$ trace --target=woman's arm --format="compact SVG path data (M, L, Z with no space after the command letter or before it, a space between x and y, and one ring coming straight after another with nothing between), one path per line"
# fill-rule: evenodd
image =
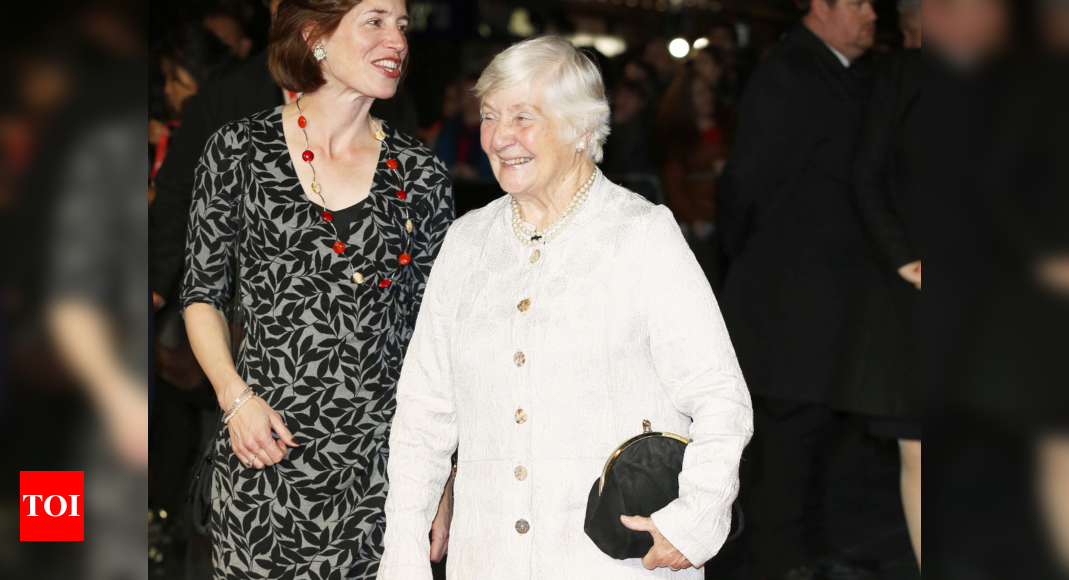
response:
M390 484L385 510L388 523L384 541L385 549L379 571L379 580L414 579L431 579L429 533L451 470L451 455L457 446L458 430L450 357L451 336L448 322L449 302L446 296L446 281L451 277L450 242L453 236L448 234L428 281L420 312L397 387L397 410L392 422L389 449L388 473Z
M244 218L238 214L242 188L248 187L248 180L242 175L248 132L243 123L231 123L217 132L209 142L196 172L193 200L187 232L186 263L181 292L185 323L192 350L214 389L221 409L228 410L247 386L236 370L225 312L231 295L232 261L235 255L237 234ZM279 462L285 456L286 446L297 446L279 415L258 397L254 397L242 406L228 423L232 448L244 465L259 468ZM271 435L272 427L281 439L276 442Z
M659 207L653 210L654 214L644 245L644 268L649 282L640 289L639 303L646 311L653 360L662 386L678 411L691 417L690 439L679 480L681 497L651 516L659 533L694 566L700 566L717 553L728 534L731 521L731 507L739 488L738 470L742 452L753 432L751 401L724 322L708 282L668 211Z

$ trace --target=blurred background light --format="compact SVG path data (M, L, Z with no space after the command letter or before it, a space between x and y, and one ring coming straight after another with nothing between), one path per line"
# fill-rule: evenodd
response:
M684 38L676 38L671 41L668 46L669 51L672 56L679 59L684 58L690 52L690 44Z

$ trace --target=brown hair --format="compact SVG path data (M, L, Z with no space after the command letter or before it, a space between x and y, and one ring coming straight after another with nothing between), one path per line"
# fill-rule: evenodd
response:
M268 34L268 64L275 81L284 89L295 92L312 92L326 83L320 65L313 56L312 49L316 42L333 34L347 13L363 0L281 0ZM311 25L311 31L307 40L303 36L302 31ZM407 53L402 68L407 62Z

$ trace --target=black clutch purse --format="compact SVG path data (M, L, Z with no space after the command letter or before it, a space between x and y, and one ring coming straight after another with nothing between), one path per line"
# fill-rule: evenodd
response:
M621 515L649 517L679 497L679 477L688 440L676 434L652 431L649 420L643 420L643 433L629 439L615 449L606 462L600 478L594 482L589 494L584 527L585 533L604 553L615 559L643 558L653 546L652 534L627 529L620 520ZM741 532L743 525L742 513L737 501L733 506L732 532L727 540L735 539Z

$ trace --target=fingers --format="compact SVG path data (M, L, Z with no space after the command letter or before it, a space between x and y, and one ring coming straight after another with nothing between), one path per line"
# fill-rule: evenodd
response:
M279 441L290 447L296 447L298 446L291 433L286 426L280 414L273 412L270 421L272 429L279 435Z
M638 516L626 516L622 515L620 519L623 525L629 529L636 531L643 531L653 533L656 529L651 518L649 518Z

